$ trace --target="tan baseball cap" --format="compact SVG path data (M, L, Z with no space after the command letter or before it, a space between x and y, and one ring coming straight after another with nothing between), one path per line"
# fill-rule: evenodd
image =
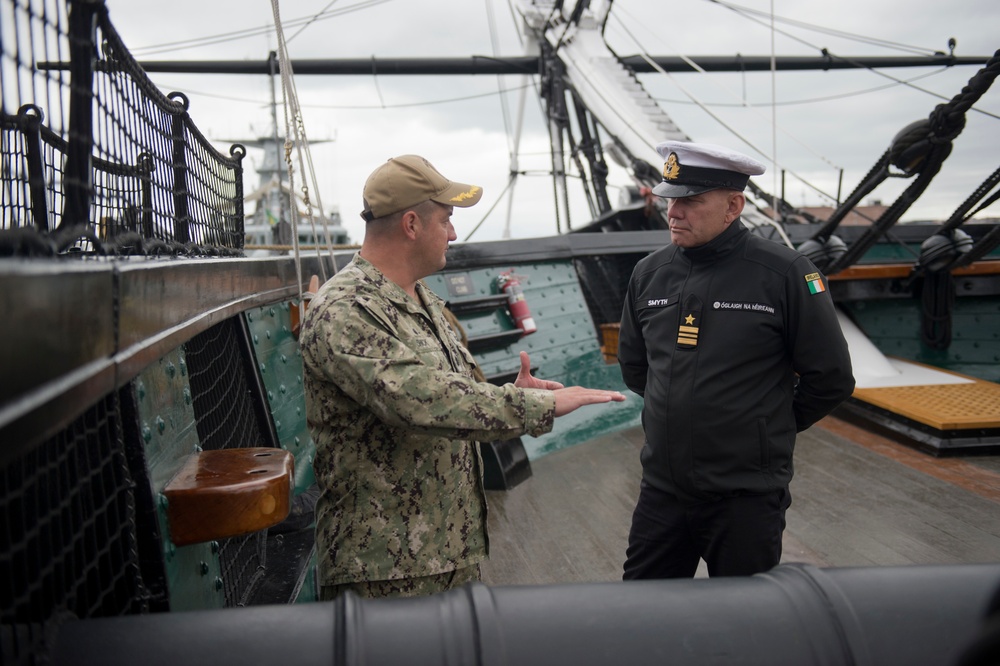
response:
M388 216L428 200L447 205L466 207L474 205L482 198L482 187L449 181L425 158L415 155L404 155L392 158L377 168L369 177L363 189L364 209L361 214L362 218L368 221Z

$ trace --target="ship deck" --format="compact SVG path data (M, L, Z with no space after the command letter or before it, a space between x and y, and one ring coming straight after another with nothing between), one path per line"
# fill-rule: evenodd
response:
M937 458L830 416L798 436L795 457L795 475L791 485L793 501L787 515L782 562L799 562L828 567L1000 562L1000 455ZM483 566L483 580L492 585L543 584L620 580L630 521L640 478L639 454L643 437L638 426L549 454L532 462L532 477L508 491L489 491L491 558ZM697 576L707 576L703 562Z

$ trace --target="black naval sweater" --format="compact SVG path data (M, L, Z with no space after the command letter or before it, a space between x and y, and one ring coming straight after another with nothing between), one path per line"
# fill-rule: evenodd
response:
M854 383L849 352L824 278L807 258L784 245L752 235L738 219L720 235L702 247L683 249L670 243L637 263L628 286L621 323L618 356L624 381L631 390L644 397L642 420L646 439L641 455L644 481L685 501L700 501L748 493L762 493L788 486L793 473L792 457L796 435L833 410L853 392Z

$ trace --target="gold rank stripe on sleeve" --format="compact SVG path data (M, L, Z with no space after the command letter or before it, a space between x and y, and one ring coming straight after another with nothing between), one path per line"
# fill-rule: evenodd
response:
M678 337L677 341L679 345L696 346L698 339L699 327L683 325L679 327Z
M689 294L685 300L683 308L680 313L682 315L678 327L677 348L691 350L697 348L700 327L694 324L700 323L701 315L701 302L699 298L693 294Z

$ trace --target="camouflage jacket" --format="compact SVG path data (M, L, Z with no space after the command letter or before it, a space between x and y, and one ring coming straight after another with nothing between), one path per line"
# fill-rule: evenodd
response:
M358 256L319 290L305 316L300 337L309 427L316 445L315 474L322 492L317 508L317 547L321 585L438 574L479 562L487 555L486 505L477 440L488 441L550 431L554 420L554 397L551 392L477 382L471 377L475 362L443 315L444 302L419 281L416 288L421 305L367 261Z

